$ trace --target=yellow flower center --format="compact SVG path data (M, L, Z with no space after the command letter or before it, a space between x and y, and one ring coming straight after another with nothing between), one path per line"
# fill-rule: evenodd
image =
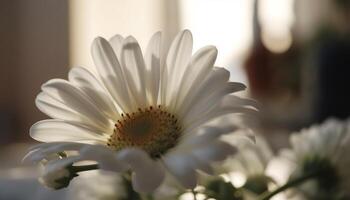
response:
M139 108L138 112L122 114L122 119L117 121L114 132L108 141L107 145L112 148L116 150L120 150L127 147L138 147L144 150L149 153L152 158L157 158L164 154L168 150L176 145L181 133L181 128L175 116L165 110L160 106L157 108L153 108L152 106L143 110Z

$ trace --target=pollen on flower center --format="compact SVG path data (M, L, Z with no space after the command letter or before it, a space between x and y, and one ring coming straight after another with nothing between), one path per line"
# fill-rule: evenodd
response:
M120 150L126 147L137 147L141 148L150 154L151 158L158 158L168 150L176 145L181 133L181 128L179 125L178 121L174 115L166 111L160 106L155 108L151 107L144 109L139 109L138 112L122 114L122 119L117 121L115 125L115 129L113 134L109 139L107 145L112 148L116 150Z

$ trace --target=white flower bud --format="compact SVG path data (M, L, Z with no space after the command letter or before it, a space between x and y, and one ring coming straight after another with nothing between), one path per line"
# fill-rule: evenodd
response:
M49 188L56 189L60 189L68 186L71 179L75 177L77 175L72 174L68 168L69 167L59 168L54 168L54 166L46 166L42 174L40 178L39 176L39 182L43 185Z

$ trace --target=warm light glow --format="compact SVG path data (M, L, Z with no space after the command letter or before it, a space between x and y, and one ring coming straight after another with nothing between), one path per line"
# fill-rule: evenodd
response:
M245 175L243 173L239 172L231 172L229 175L230 180L233 185L237 188L242 187L245 183L247 179Z
M272 160L271 160L266 168L265 173L268 176L272 178L275 182L273 183L268 184L268 187L270 191L276 190L275 189L279 186L285 184L289 178L289 176L291 173L291 171L294 171L294 167L291 162L283 158L276 158ZM286 200L288 199L285 194L286 193L281 193L276 195L270 200Z
M186 193L182 194L179 198L179 200L205 200L206 198L207 197L203 194L197 194L195 199L193 193L189 192Z
M283 158L276 158L272 160L271 160L266 168L265 173L266 175L271 177L275 180L277 184L282 185L286 183L289 177L289 176L294 169L295 165L294 165L289 161Z
M294 0L261 0L259 6L259 18L262 30L262 39L264 44L267 48L273 52L280 53L284 52L289 49L292 43L291 31L295 18L293 10Z
M266 48L268 48L271 52L278 53L282 53L288 50L290 47L292 43L292 37L290 32L289 31L280 35L276 35L272 36L270 35L266 32L262 32L261 38L262 36L262 41Z
M180 3L181 28L187 28L192 31L195 39L194 44L194 48L195 50L201 47L209 44L217 46L219 53L216 64L219 66L227 66L238 65L242 64L237 62L242 61L242 58L252 42L252 0L219 0L221 1L213 0L181 0Z

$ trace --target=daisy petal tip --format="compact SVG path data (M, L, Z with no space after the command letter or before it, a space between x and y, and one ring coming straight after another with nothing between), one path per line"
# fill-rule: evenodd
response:
M181 32L179 33L182 35L186 35L192 37L192 33L189 29L185 29Z
M215 46L211 46L213 52L213 56L216 60L218 54L218 50Z
M32 163L31 159L30 158L30 153L28 153L22 158L21 163L22 164L27 164Z
M37 134L36 129L39 124L41 124L42 121L39 121L35 123L30 127L29 132L30 137L38 141L39 141L37 137Z
M153 36L156 37L161 37L162 33L162 31L158 31L154 33Z
M242 87L244 91L247 87L245 84L241 83L241 87Z
M206 48L208 51L213 52L211 53L215 56L217 56L218 52L218 50L216 46L212 45L207 45L207 46L203 48Z
M178 44L177 43L182 41L186 41L190 44L194 43L193 42L193 37L191 31L187 29L184 30L178 33L176 37L175 38L172 43L174 44ZM190 46L192 46L191 44Z
M93 55L95 54L93 53L100 49L102 48L103 49L108 48L108 46L110 46L108 41L104 38L99 36L100 37L96 37L93 41L91 48L92 54L93 52L92 56Z
M44 91L48 88L46 87L51 87L52 85L57 83L65 81L63 79L53 78L55 79L51 79L47 81L41 85L41 89L45 94L46 92Z
M113 36L108 40L111 41L116 41L114 40L118 41L122 41L123 39L123 37L119 34L117 34Z
M103 37L99 36L95 38L94 37L93 44L97 44L102 43L105 39Z
M21 162L24 164L34 164L39 162L45 158L45 156L39 153L28 153L28 154L24 156Z
M132 36L130 35L126 37L123 42L123 46L127 45L131 43L131 44L136 43L138 44L137 40L135 40L137 39Z

